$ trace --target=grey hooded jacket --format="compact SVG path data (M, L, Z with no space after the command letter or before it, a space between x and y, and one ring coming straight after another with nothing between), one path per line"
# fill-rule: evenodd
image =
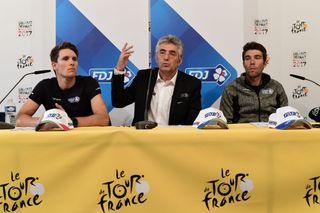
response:
M262 78L262 85L258 87L253 87L246 83L245 78L245 72L242 75L233 81L227 86L225 88L221 100L220 105L220 109L223 113L229 123L237 123L260 122L267 122L270 114L274 113L277 108L288 105L288 101L287 96L282 85L278 81L271 79L268 74L263 73Z

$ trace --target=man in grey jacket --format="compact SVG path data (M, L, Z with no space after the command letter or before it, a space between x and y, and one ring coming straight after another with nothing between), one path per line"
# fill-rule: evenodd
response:
M279 82L273 79L268 74L262 73L268 62L267 57L267 52L264 46L256 42L249 42L243 47L242 58L245 71L241 76L236 79L227 86L225 87L220 104L220 108L229 123L237 123L260 122L267 122L269 115L275 112L277 108L288 105L288 100L283 87Z

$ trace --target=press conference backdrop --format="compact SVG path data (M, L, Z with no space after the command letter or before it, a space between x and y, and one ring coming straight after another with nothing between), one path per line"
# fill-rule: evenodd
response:
M14 0L10 1L0 1L0 13L1 27L0 40L1 44L0 55L0 86L1 84L0 96L1 100L5 95L24 74L38 70L51 69L49 55L51 49L55 43L55 1L51 0L44 1L40 0L27 0L25 1ZM43 78L48 78L54 74L50 74L33 75L27 76L12 92L0 106L0 111L4 112L4 106L7 100L12 98L19 109L21 105L25 102L36 83Z
M184 60L179 69L202 79L202 102L204 108L213 105L218 108L220 97L224 87L243 72L241 56L242 47L245 42L255 40L265 45L270 55L270 62L265 71L283 84L289 98L289 104L299 109L305 117L311 108L320 105L316 95L320 89L312 83L288 77L290 73L298 74L319 82L320 78L316 65L320 45L317 39L320 35L318 24L320 20L316 9L320 3L315 0L304 1L292 0L269 1L229 0L225 1L211 0L202 0L198 1L190 0L181 1L177 0L123 1L101 0L90 1L80 0L49 0L45 1L35 0L28 0L22 1L15 0L0 3L0 15L2 22L0 61L1 67L1 86L0 97L4 96L22 75L31 71L50 68L49 52L56 43L65 40L71 41L78 46L80 51L79 64L79 75L90 75L98 80L101 86L104 99L111 113L113 124L131 123L133 105L123 109L114 109L111 104L110 91L110 81L112 69L117 62L117 58L125 42L134 45L135 52L130 59L126 81L126 85L130 84L138 69L156 66L154 58L154 48L158 38L166 34L174 34L180 37L185 44ZM23 104L37 82L44 78L53 77L52 73L38 76L29 76L21 82L8 98L13 98L18 108ZM5 102L0 106L1 112Z

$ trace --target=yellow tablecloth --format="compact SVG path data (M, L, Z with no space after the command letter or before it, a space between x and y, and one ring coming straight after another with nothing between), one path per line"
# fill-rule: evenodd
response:
M1 160L0 191L0 212L64 213L143 212L154 213L189 212L193 213L204 212L253 212L257 213L320 212L320 129L302 130L278 130L263 128L257 128L249 124L230 125L230 129L200 130L189 127L156 128L151 130L138 130L128 127L103 127L79 128L64 132L57 131L45 132L0 130L0 156Z

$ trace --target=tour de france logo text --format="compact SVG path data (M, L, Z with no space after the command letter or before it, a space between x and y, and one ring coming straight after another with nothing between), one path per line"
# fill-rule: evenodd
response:
M116 170L115 174L115 178L113 180L102 183L103 187L99 193L101 195L100 200L98 203L104 213L107 209L107 211L114 211L119 210L124 207L127 207L142 204L147 200L146 194L149 190L149 186L148 182L144 180L144 175L135 174L131 175L126 175L125 171L120 171Z
M220 208L232 203L244 202L250 199L250 195L249 193L253 188L253 184L252 180L247 179L250 174L244 173L237 173L234 175L232 175L230 170L221 169L221 177L217 179L210 180L204 190L205 195L202 201L207 209L210 210L217 208Z
M4 212L13 212L17 210L29 207L41 205L42 201L40 197L44 191L43 185L35 182L40 178L36 177L31 177L21 178L19 173L11 172L10 182L2 183L0 186L0 209Z
M319 205L320 203L320 176L319 176L308 179L312 182L309 184L307 184L306 189L306 193L304 197L303 197L308 205L308 206L315 205Z

